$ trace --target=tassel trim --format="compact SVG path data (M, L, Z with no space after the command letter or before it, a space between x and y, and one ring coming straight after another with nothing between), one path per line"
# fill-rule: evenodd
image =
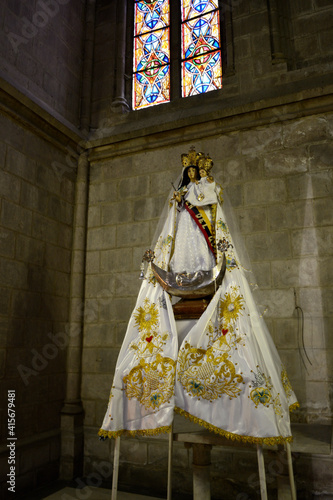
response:
M296 410L296 409L300 407L300 404L297 402L293 403L293 404L289 406L289 412L292 412Z
M137 436L154 436L158 435L162 433L170 433L173 426L164 426L154 429L140 429L131 431L124 429L116 431L109 431L102 429L99 430L98 435L104 439L109 438L115 438L119 437L123 435L132 437Z
M226 431L215 426L201 419L194 416L182 409L176 407L175 412L187 418L191 421L200 425L204 427L210 431L232 440L247 443L259 444L263 444L271 446L277 444L282 444L288 442L292 442L293 439L292 436L282 437L284 436L264 437L244 436Z
M281 436L259 438L261 437L246 436L240 435L223 430L203 420L192 415L184 410L176 407L175 412L204 427L210 431L230 439L248 443L272 445L277 444L282 444L286 442L292 442L292 436L285 437ZM116 431L108 431L101 428L98 433L100 437L105 439L110 438L116 438L123 435L131 437L140 436L155 436L164 433L170 433L173 426L164 426L156 429L140 429L131 431L124 429ZM289 406L289 411L291 412L301 406L296 402Z

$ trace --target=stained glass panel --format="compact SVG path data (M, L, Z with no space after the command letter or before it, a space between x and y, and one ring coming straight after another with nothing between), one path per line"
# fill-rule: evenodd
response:
M218 89L222 87L222 66L220 44L220 29L218 5L218 1L202 0L183 0L182 6L182 96L186 97Z
M218 1L210 0L182 0L182 20L183 22L188 20L199 15L201 15L210 11L218 8Z
M152 2L146 1L139 1L135 3L135 36L157 29L165 28L169 26L170 22L169 21L170 12L169 11L169 2L164 0L157 0Z
M169 0L147 0L135 2L135 28L133 68L133 108L137 109L170 101L170 49L169 30Z

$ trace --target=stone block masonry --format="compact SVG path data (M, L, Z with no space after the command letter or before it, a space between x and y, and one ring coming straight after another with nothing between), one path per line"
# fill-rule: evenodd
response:
M40 0L27 3L21 0L1 5L0 57L2 70L5 78L11 79L15 78L17 86L35 98L41 101L72 123L77 126L79 121L82 63L82 40L84 32L84 0Z
M86 292L86 308L95 307L96 312L85 325L84 338L83 401L89 415L86 431L88 436L101 425L107 402L117 356L140 284L138 279L141 256L150 243L170 187L167 181L181 171L180 154L194 144L197 150L209 151L214 161L213 175L222 185L232 204L261 289L260 302L273 337L299 399L301 407L292 418L304 422L329 422L331 417L328 388L333 378L329 360L333 356L329 325L333 321L332 300L332 212L331 208L332 179L330 167L325 164L331 137L332 114L322 114L316 116L269 124L265 127L241 130L235 133L204 137L200 141L163 147L147 153L139 150L127 155L94 162L90 188L90 216L88 222L88 242ZM165 459L163 446L154 447L154 440L123 441L120 483L131 473L131 485L140 477L141 484L148 484L152 474L149 464L154 456L154 492L162 495L164 490ZM225 477L233 478L237 466L237 490L253 494L256 482L247 482L256 472L252 456L247 458L241 450L231 454L222 474L219 463L226 459L222 451L213 455L214 494L226 490L231 498L236 492ZM183 480L174 482L179 491L190 492L191 466L182 449L182 458L177 470ZM301 306L304 314L304 341L307 359L299 335L300 326L295 305ZM104 451L97 446L87 452L86 460L102 459ZM238 464L248 463L247 469L240 476ZM121 164L126 165L121 177ZM316 399L315 391L323 395ZM318 165L314 154L318 151ZM271 488L277 487L272 480ZM106 192L113 193L109 199Z
M68 317L69 281L71 266L72 222L73 212L75 173L68 170L60 178L51 165L55 158L65 163L65 153L60 151L52 144L8 117L0 115L1 136L0 191L0 275L1 289L0 312L0 355L1 407L5 408L5 397L8 389L16 391L16 492L31 489L37 484L56 479L58 475L60 451L60 413L65 395L66 369L66 352L61 340L66 333L65 328ZM7 487L2 474L0 498L6 498ZM6 458L6 451L0 447L0 459ZM1 428L1 435L6 436L5 428ZM7 422L2 418L2 426ZM7 471L4 465L2 473Z

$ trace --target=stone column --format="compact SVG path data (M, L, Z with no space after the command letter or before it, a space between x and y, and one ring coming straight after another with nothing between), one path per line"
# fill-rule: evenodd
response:
M115 78L116 86L115 97L111 104L111 110L116 113L127 113L130 109L125 97L125 71L126 49L126 32L127 10L127 0L118 0L117 5L117 34L116 41L117 39L116 54L116 73Z
M285 60L285 55L283 49L283 45L282 38L283 34L282 31L280 14L277 0L267 0L268 9L270 32L271 45L272 61L273 63L284 62Z
M210 472L211 458L210 454L212 447L211 445L203 444L192 444L193 452L193 500L211 500L210 481Z
M67 374L66 397L61 414L61 456L60 475L61 479L69 480L82 474L83 462L83 410L80 393L81 389L81 367L83 336L85 265L88 187L88 172L89 168L88 153L84 151L79 158L76 185L73 230L70 295L68 335L67 358Z

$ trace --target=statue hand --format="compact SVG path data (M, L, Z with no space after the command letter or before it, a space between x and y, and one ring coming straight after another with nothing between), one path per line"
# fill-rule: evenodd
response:
M179 192L177 191L176 190L173 194L173 198L172 196L171 201L175 199L179 204L181 201L181 196Z

